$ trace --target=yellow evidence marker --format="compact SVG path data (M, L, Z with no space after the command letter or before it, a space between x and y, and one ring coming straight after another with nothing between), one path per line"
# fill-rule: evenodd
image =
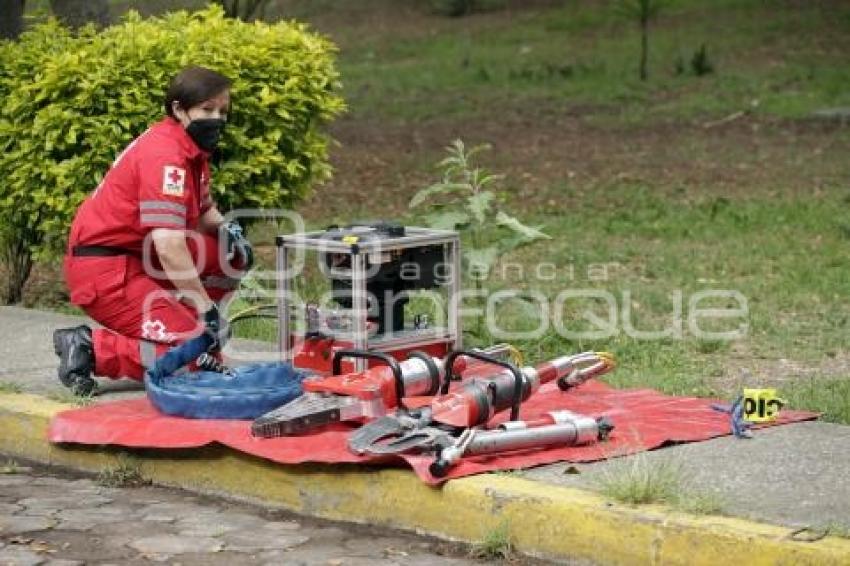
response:
M780 410L786 404L786 401L778 397L775 388L757 389L749 389L745 388L743 391L743 407L744 419L750 422L757 423L769 422L775 420Z

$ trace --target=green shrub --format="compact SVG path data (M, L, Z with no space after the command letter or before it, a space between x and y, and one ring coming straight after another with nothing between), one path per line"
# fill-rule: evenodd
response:
M306 195L312 182L328 177L327 138L318 127L344 109L334 64L335 46L298 23L247 23L225 17L220 7L214 6L197 13L178 12L145 20L132 11L123 23L98 32L89 26L74 36L55 21L36 26L14 42L0 43L0 238L8 262L10 254L48 255L61 249L73 214L86 195L95 188L118 153L163 114L162 101L169 78L188 63L212 67L233 79L233 107L211 183L220 209L242 208L291 207ZM15 301L14 293L7 293L7 301Z

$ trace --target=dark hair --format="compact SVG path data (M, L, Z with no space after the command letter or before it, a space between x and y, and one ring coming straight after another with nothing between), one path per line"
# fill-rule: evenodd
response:
M181 108L187 110L192 107L218 95L231 87L231 80L217 72L210 69L198 66L189 66L180 71L171 81L164 102L166 114L174 118L172 106L174 101L178 102Z

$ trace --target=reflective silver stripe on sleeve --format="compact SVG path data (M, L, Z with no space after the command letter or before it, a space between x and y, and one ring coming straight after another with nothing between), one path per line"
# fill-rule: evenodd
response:
M141 363L145 369L150 369L156 361L157 357L156 348L156 343L145 340L140 340L139 343L140 355Z
M167 210L176 212L185 215L187 209L184 205L177 203L166 201L140 201L140 208L142 211L147 210Z
M168 224L183 228L186 224L186 220L183 216L168 214L141 213L141 220L142 224Z

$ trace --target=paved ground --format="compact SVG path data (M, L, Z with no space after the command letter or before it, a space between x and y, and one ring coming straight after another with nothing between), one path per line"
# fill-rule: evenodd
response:
M450 566L482 563L468 557L466 549L452 544L395 532L312 521L247 505L199 497L176 490L154 487L122 488L104 487L91 479L48 475L41 471L24 468L0 474L0 565L31 566L66 566L88 564L148 564L155 562L184 565L252 565L271 564L345 566L373 565Z
M523 472L524 477L541 481L594 489L608 475L621 473L622 468L634 465L634 458L641 458L649 466L660 464L679 469L688 491L708 494L720 504L723 513L797 528L810 527L817 529L828 527L850 533L850 427L818 422L807 422L756 431L751 440L737 440L731 436L652 451L630 458L621 458L598 463L573 465L559 464L541 467Z
M45 395L62 395L66 390L58 381L56 376L57 358L53 350L52 334L55 329L85 324L96 326L90 319L30 309L0 306L0 383L15 384L29 392ZM270 360L272 345L263 342L233 339L226 350L238 356L236 360L230 358L229 362L235 364L257 358ZM99 398L105 400L125 396L129 391L138 394L144 389L141 383L128 380L110 380L104 379L99 381L101 391L106 394Z
M667 448L642 455L649 464L663 460L671 460L681 467L695 489L715 495L725 513L797 528L807 526L819 528L828 525L850 531L850 463L850 427L825 423L812 422L785 426L756 432L754 440L742 440L726 437L704 442ZM52 351L50 336L54 328L80 323L83 319L12 307L0 307L0 383L13 383L28 391L51 395L63 391L55 378L56 358ZM628 457L611 462L572 466L559 464L541 467L518 473L523 477L544 483L596 488L600 477L613 467L634 461ZM138 385L125 381L103 382L102 400L142 393ZM259 351L268 346L243 341L239 343L241 350Z

